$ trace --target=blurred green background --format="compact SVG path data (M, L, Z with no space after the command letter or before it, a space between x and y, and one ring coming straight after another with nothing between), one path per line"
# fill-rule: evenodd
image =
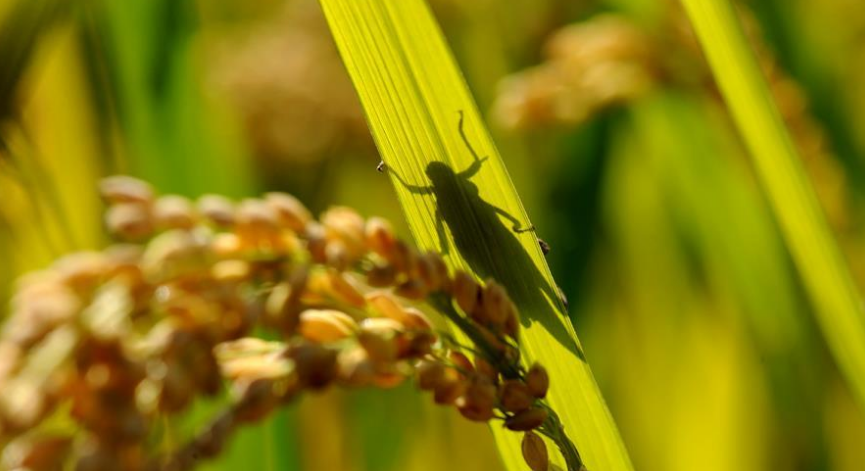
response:
M537 232L554 248L547 259L570 304L570 314L637 470L862 470L865 419L828 355L796 272L687 21L676 1L652 0L474 0L430 0L494 135ZM106 245L95 182L106 174L129 173L149 180L162 191L195 196L212 191L236 197L277 189L293 192L317 212L332 204L349 204L364 214L387 216L407 235L390 183L374 170L378 159L356 97L336 51L316 0L0 0L0 298L7 301L16 277L69 251ZM865 172L865 6L858 0L754 0L738 4L743 22L839 242L861 289L865 283L865 227L862 215ZM331 470L469 470L502 468L486 426L471 424L405 386L395 390L311 395L260 427L242 432L222 459L206 469Z

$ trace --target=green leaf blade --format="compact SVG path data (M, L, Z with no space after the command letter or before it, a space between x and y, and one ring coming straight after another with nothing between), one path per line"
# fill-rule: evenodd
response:
M615 471L633 469L617 429L581 351L578 340L556 294L555 284L532 232L517 233L510 230L512 224L526 229L530 224L509 175L478 112L477 107L435 21L423 0L321 0L335 39L358 92L379 150L386 164L417 244L424 248L445 251L449 266L464 269L481 277L492 274L507 287L525 319L522 344L526 361L540 361L549 371L552 381L549 402L559 415L589 469ZM524 469L518 434L493 426L497 442L509 469ZM471 147L484 161L469 183L457 178L475 163ZM465 143L458 129L460 112L465 113ZM418 188L435 186L424 194Z
M802 166L801 161L775 105L752 50L737 19L733 6L726 0L684 0L683 4L706 54L714 75L735 122L749 150L762 185L769 200L813 305L819 326L838 365L852 387L861 407L865 408L865 318L860 297Z

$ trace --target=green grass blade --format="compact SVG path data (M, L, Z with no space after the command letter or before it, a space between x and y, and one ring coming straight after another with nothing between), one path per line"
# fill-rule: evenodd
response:
M612 471L633 469L626 450L582 353L578 340L556 294L555 285L532 232L516 233L511 226L526 228L530 225L508 174L439 29L423 0L320 0L339 48L360 96L371 129L383 157L414 236L419 246L444 251L449 264L497 279L505 285L520 308L524 323L523 348L528 360L538 360L549 369L553 384L549 399L581 453L588 469ZM519 449L519 436L494 426L495 437L509 469L525 469ZM461 137L458 126L460 110L465 113L465 140ZM473 147L481 160L478 165L469 146ZM475 169L474 176L458 173Z
M727 104L750 152L763 187L768 197L817 314L817 319L832 353L859 400L861 406L865 406L865 325L860 297L830 231L792 143L779 114L731 4L728 0L682 0L704 49Z

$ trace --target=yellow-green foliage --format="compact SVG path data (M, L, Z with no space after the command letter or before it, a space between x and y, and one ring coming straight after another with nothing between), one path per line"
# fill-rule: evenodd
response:
M818 322L833 354L863 406L865 406L865 320L862 309L862 301L828 227L812 188L802 168L799 157L776 108L732 5L726 0L685 0L684 4L711 65L726 102L747 145L761 181L814 306Z

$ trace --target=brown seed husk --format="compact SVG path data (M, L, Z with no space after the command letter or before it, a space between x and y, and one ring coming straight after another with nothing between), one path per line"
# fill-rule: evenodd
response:
M549 458L547 448L542 438L533 432L529 431L524 434L521 445L522 453L527 464L532 471L547 471L549 468Z
M434 401L439 405L453 404L463 393L467 385L458 372L451 368L447 368L443 377L434 388Z
M410 317L394 296L384 291L374 291L365 296L367 302L377 311L384 316L399 322L404 325L411 322Z
M472 374L474 371L474 367L473 365L466 355L458 351L450 351L448 355L449 359L460 369L462 374Z
M531 408L516 414L510 417L505 420L505 427L514 431L527 431L532 430L540 426L547 418L548 414L546 410L542 408Z
M525 381L531 394L537 398L543 398L546 396L549 386L549 378L545 368L541 365L535 362L526 374Z
M499 390L499 397L502 407L509 412L517 413L528 409L534 404L535 398L531 393L527 385L518 380L505 380L502 384Z
M221 195L209 194L200 197L197 202L196 208L201 215L211 224L217 227L226 228L233 226L235 222L235 211L234 204L227 198Z
M110 233L122 239L134 241L141 240L151 235L154 230L154 223L148 208L136 203L121 203L110 206L105 214L104 219L106 227Z
M470 380L464 393L455 402L462 415L470 420L474 421L485 422L490 420L494 415L494 409L496 397L496 388L489 380L481 376L475 376Z
M470 314L474 311L478 301L479 293L479 284L469 275L462 271L456 271L451 287L452 295L457 304L464 313Z
M376 375L376 370L374 365L369 356L364 348L352 348L341 351L337 359L338 365L338 378L341 384L351 387L364 387L370 385L373 381Z
M446 372L446 367L439 362L431 359L423 359L418 362L415 368L417 384L420 389L425 390L432 390L438 387L441 382L445 380Z
M279 192L273 192L265 194L265 201L270 208L274 211L280 224L299 234L305 232L306 225L311 221L311 215L308 210L298 199L291 195Z
M348 275L335 271L329 271L328 276L329 286L331 294L336 298L354 307L363 308L366 304L366 300L360 290L349 280Z
M153 206L153 217L156 225L162 229L181 229L190 230L196 223L196 216L191 202L187 198L176 195L166 195L157 199Z
M377 217L372 217L366 222L365 231L365 238L367 246L370 250L385 258L389 258L394 246L396 239L391 226L387 220Z
M110 203L114 204L121 203L134 203L146 205L150 204L153 199L153 191L151 185L141 180L132 177L121 175L109 177L102 179L99 185L100 192L103 198Z
M298 333L310 341L322 343L331 342L335 342L349 337L357 333L358 327L353 318L342 312L334 310L325 310L309 309L301 312L298 328Z

